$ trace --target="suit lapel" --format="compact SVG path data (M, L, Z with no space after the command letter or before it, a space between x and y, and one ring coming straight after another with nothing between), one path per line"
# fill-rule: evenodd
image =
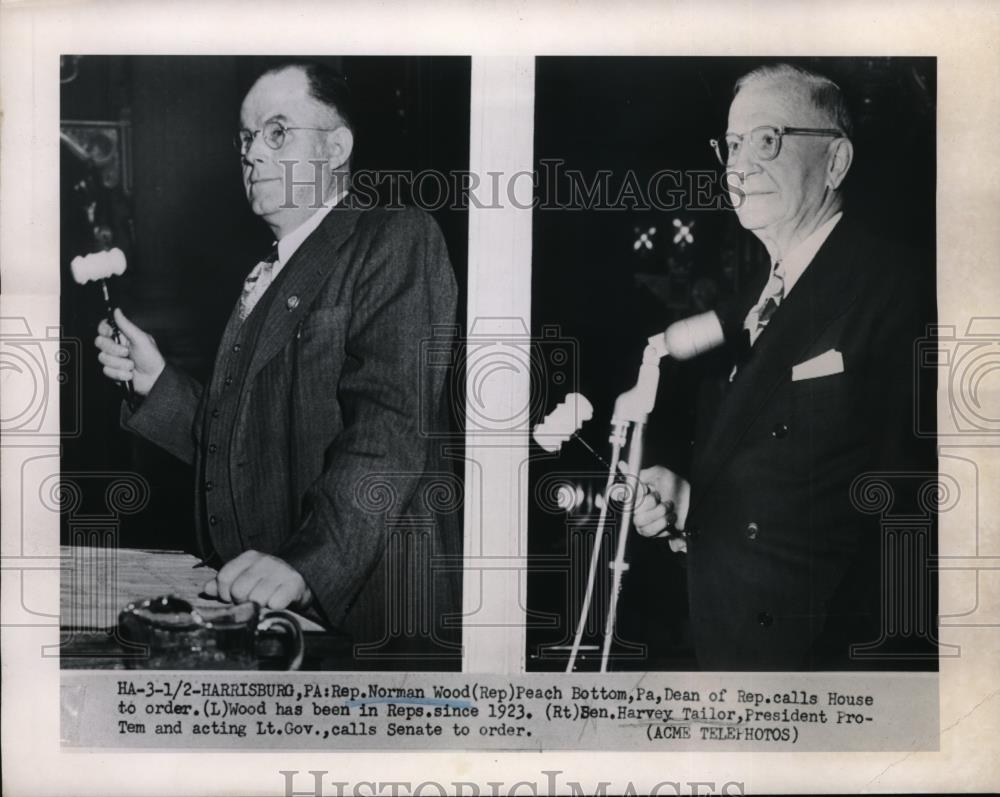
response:
M854 301L860 281L853 273L857 259L854 249L856 240L842 219L821 248L786 300L782 303L757 341L747 362L743 364L720 404L718 413L705 442L699 446L699 455L694 467L698 498L703 497L734 449L780 385L790 379L791 370L830 323L843 314Z
M337 206L328 215L319 226L301 245L285 267L286 272L274 287L277 292L270 301L247 375L247 383L251 381L267 362L285 346L311 305L316 294L329 276L337 261L336 253L353 231L361 214L358 210Z

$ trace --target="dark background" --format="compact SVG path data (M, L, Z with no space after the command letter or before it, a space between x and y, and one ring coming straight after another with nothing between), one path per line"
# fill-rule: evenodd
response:
M536 59L535 158L541 177L533 223L532 332L538 336L548 324L559 328L558 343L537 345L540 378L533 385L532 405L540 417L576 388L595 406L595 417L583 427L582 435L605 459L611 454L606 434L615 397L634 385L646 338L679 318L709 309L769 262L764 248L723 205L711 210L690 191L676 210L643 210L625 200L623 209L554 209L553 197L569 195L545 160L561 160L563 170L578 169L589 184L600 170L610 170L610 206L632 170L644 188L651 175L662 169L722 172L708 141L724 133L734 80L765 62L761 59L716 57L680 58L552 57ZM781 58L828 75L844 89L855 121L855 159L845 185L848 212L869 220L875 232L933 255L935 244L936 61L932 58ZM551 648L571 641L579 609L567 596L581 591L590 552L581 537L594 523L589 501L603 486L607 470L576 441L570 441L556 457L535 449L530 478L535 497L530 510L530 545L528 669L563 669L566 655ZM662 541L648 541L632 534L618 619L621 639L637 646L617 645L619 669L689 669L694 665L686 625L686 587L682 556L671 555ZM694 408L688 399L698 376L698 361L681 366L664 360L657 403L646 432L646 465L660 463L684 472L689 455ZM539 494L561 476L584 490L585 506L571 513L546 510ZM609 570L603 566L593 628L603 624ZM556 346L571 349L572 374L551 365ZM674 244L674 218L690 226L693 243ZM653 247L636 243L644 231Z
M62 461L63 474L136 471L151 483L151 501L142 512L122 517L119 544L129 547L185 549L193 543L193 475L187 466L118 427L120 393L101 373L92 343L103 309L95 286L76 286L68 270L71 258L112 244L127 253L128 272L114 281L117 301L132 320L155 337L166 358L201 378L209 373L222 330L249 270L270 249L271 231L249 211L243 192L239 157L232 144L243 96L261 72L285 59L275 57L185 56L69 56L62 58L61 121L124 122L130 131L129 182L120 171L117 179L74 155L64 142L61 148L61 318L64 336L81 339L82 361L66 363L65 384L80 387L80 403L63 401L64 413L81 413L81 433L64 441ZM311 59L331 65L347 77L356 105L354 169L468 170L470 59L463 57L323 57ZM444 206L433 213L445 236L460 291L458 323L463 326L466 301L467 213ZM85 494L79 513L105 511L100 489Z

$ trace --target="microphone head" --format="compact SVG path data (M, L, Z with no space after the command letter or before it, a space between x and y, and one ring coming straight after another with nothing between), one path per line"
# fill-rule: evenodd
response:
M584 423L593 417L593 406L587 398L579 393L570 393L560 404L533 429L532 436L536 443L547 452L553 453L559 450L562 444L580 429Z
M723 329L718 316L713 310L671 324L663 334L667 352L673 359L681 361L690 359L722 345L725 341Z

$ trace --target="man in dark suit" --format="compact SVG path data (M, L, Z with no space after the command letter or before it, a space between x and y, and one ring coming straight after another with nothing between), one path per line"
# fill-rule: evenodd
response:
M880 519L867 511L856 480L865 473L924 472L935 469L933 446L920 446L913 434L913 345L933 316L933 294L923 282L929 274L908 254L864 233L843 206L842 187L853 158L851 122L838 87L824 77L786 64L757 69L737 82L724 141L712 142L725 168L739 221L764 243L772 268L718 316L735 357L719 356L720 371L701 391L690 480L656 465L641 472L639 478L653 488L637 508L635 524L642 535L668 537L673 550L687 550L691 627L699 666L711 670L775 670L864 668L872 662L852 656L850 646L879 641L882 599Z
M198 535L224 564L205 590L227 602L251 600L271 608L313 608L373 654L442 650L426 643L443 635L442 616L459 610L457 578L430 562L461 554L455 515L461 497L442 508L441 490L459 497L461 492L427 434L447 427L442 369L421 369L421 342L432 336L432 326L454 322L457 289L443 239L431 217L418 211L357 210L347 207L353 134L349 95L343 79L320 65L298 62L261 75L244 99L238 140L247 202L275 234L275 249L251 271L223 334L210 383L204 386L165 362L151 337L115 311L126 345L116 344L105 321L96 342L107 377L131 381L143 403L124 415L124 426L195 466ZM419 516L406 530L391 530L394 518Z

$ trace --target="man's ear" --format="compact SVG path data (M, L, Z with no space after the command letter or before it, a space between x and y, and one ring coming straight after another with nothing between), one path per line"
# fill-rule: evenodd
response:
M827 185L834 190L838 189L846 176L853 161L853 146L849 138L839 138L832 145L828 161Z
M348 162L353 150L353 134L350 129L343 125L327 133L327 141L328 161L331 171L335 171Z

